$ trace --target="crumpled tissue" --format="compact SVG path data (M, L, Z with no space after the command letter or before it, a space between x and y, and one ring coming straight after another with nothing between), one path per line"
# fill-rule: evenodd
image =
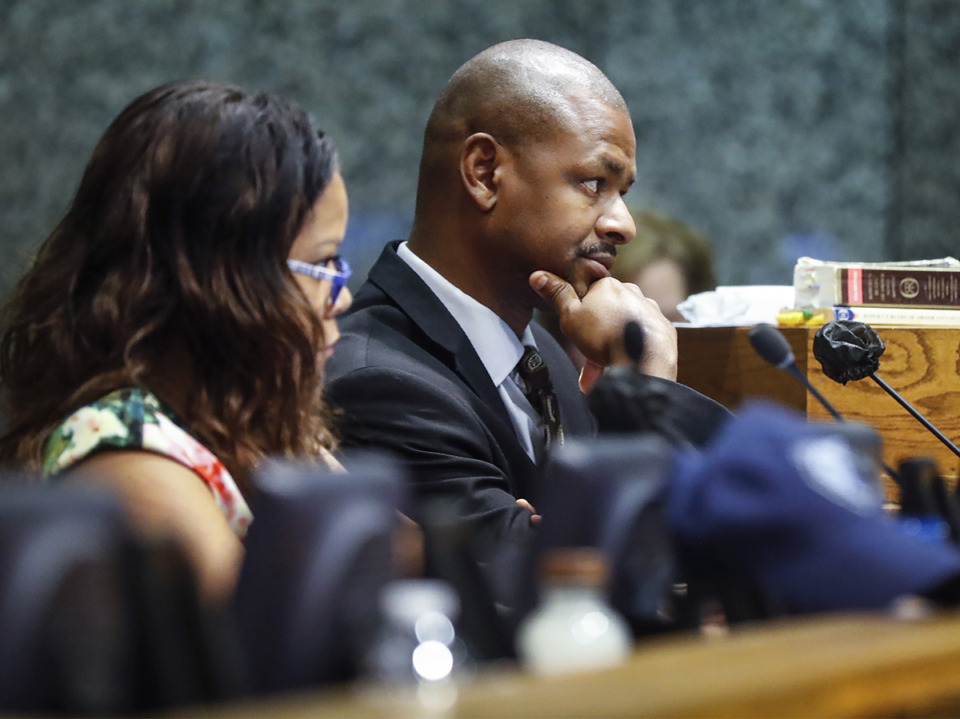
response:
M783 286L753 285L751 286L721 286L715 290L692 295L678 305L678 309L691 325L706 326L752 326L762 322L777 325L777 316L785 307L794 307L794 289L792 285Z

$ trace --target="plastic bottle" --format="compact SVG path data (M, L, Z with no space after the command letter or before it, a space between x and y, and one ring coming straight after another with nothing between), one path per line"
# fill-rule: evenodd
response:
M369 670L372 675L382 680L405 682L436 682L449 679L464 659L465 648L456 635L455 624L459 610L459 601L453 588L448 583L438 580L412 579L391 581L383 589L380 600L383 622L379 640L368 657Z
M522 623L517 634L517 653L525 667L538 674L553 674L594 669L615 665L623 660L631 651L632 637L628 624L607 602L605 592L609 576L608 562L600 550L585 548L565 548L545 552L541 562L541 598L539 604Z

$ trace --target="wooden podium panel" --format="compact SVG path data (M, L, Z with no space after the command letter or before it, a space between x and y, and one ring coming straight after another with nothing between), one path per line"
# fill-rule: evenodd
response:
M755 352L749 342L747 327L680 327L678 331L679 355L678 380L734 410L749 398L764 397L800 410L812 419L833 421L826 409L790 375L767 364ZM875 330L887 347L876 374L900 394L955 444L960 444L960 329L875 326ZM842 385L826 377L812 351L816 327L781 328L793 350L798 366L809 380L846 419L866 423L877 429L884 441L884 459L894 468L906 457L933 456L947 481L954 483L960 472L960 459L930 433L873 380L868 378Z
M168 717L251 717L365 719L467 719L493 717L614 717L960 717L960 617L953 612L918 621L901 621L879 614L817 616L767 622L734 630L726 637L675 634L638 642L627 662L608 669L549 677L534 676L508 663L501 669L486 668L471 681L417 696L413 688L382 684L358 684L221 705L195 706L169 711Z

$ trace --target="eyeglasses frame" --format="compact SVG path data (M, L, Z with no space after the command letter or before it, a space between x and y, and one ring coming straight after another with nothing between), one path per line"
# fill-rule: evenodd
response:
M335 305L340 292L353 273L349 263L339 256L334 256L321 263L315 264L293 259L287 259L288 268L293 272L311 277L319 281L330 281L332 285L329 298L329 302L331 306ZM335 269L330 269L327 265L333 261Z

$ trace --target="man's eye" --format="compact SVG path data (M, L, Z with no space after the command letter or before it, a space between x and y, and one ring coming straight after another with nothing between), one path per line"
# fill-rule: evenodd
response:
M600 192L603 185L603 180L599 178L595 178L588 180L584 181L583 184L589 191L595 194Z

